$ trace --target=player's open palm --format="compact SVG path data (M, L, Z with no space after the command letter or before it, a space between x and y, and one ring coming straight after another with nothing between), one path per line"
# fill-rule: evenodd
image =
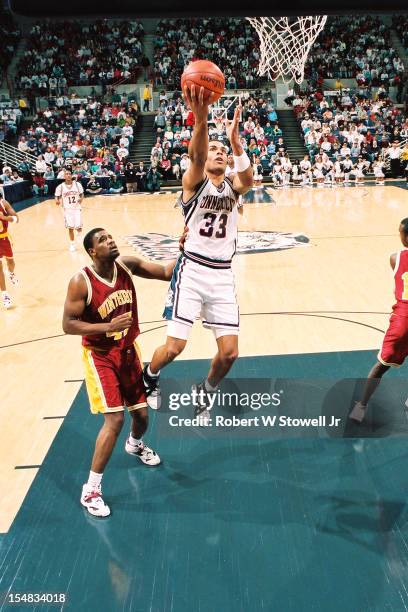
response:
M188 107L190 107L194 114L196 121L206 121L208 117L208 107L212 102L215 94L213 92L209 98L204 98L204 88L202 87L199 88L192 83L190 90L186 85L183 92L184 98Z
M110 323L110 332L119 332L129 328L133 321L133 319L130 312L128 312L113 318Z

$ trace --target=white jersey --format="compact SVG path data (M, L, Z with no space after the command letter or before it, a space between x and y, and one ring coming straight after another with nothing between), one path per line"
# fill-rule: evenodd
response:
M238 216L237 207L241 195L234 191L231 180L227 176L217 188L207 176L197 191L188 201L184 203L181 194L180 201L185 219L185 223L189 229L184 248L186 254L199 262L199 256L203 256L204 260L200 263L205 263L205 259L226 262L230 262L236 250Z
M62 205L64 209L77 210L81 209L80 195L84 193L83 188L81 183L77 181L73 181L71 186L69 186L64 182L58 185L55 191L55 197L62 197Z

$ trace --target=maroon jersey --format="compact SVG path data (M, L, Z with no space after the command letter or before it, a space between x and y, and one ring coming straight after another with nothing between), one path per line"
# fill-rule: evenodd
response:
M401 250L397 255L394 271L395 283L395 297L397 301L393 308L394 314L400 314L404 316L408 316L408 250Z
M122 314L130 312L133 318L133 324L127 329L120 332L109 332L102 334L83 336L81 343L85 346L105 350L116 348L122 349L131 346L140 332L139 327L136 294L131 273L121 261L114 261L114 275L111 283L99 276L92 268L86 267L81 271L87 283L88 291L88 297L86 307L80 320L90 323L105 323Z
M9 222L4 220L0 220L0 235L4 235L4 237L6 237L8 233L8 226ZM9 213L7 212L4 204L2 199L0 199L0 212L5 215L8 216Z

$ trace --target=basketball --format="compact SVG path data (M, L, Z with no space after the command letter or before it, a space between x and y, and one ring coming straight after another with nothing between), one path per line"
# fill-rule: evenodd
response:
M197 60L187 65L181 77L181 86L183 91L186 85L189 89L193 83L197 88L204 87L204 99L207 99L214 93L213 101L218 100L224 92L225 84L225 78L223 73L219 67L211 61L205 60Z

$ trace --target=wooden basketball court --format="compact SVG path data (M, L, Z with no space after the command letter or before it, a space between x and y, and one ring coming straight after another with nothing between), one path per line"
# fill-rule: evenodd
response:
M234 262L241 314L240 356L252 356L317 353L374 349L379 346L393 300L393 280L388 261L389 254L399 248L398 223L407 213L407 190L392 184L382 187L376 186L324 189L265 189L249 193L239 230L303 233L311 240L308 246L273 252L238 255ZM47 200L21 211L19 225L12 226L17 271L21 287L11 291L15 304L12 310L0 312L2 380L0 470L0 532L7 532L26 493L82 383L83 376L80 352L80 338L64 336L61 329L62 308L69 278L89 260L80 245L76 253L70 253L61 213L52 200ZM180 210L174 208L175 193L87 198L84 202L84 231L98 225L110 229L124 255L136 252L123 238L128 234L156 232L177 236L182 230L183 222ZM155 346L165 338L165 329L161 316L167 287L165 283L136 279L142 334L140 341L144 359L149 359ZM197 323L182 360L209 358L214 352L214 337Z
M147 468L123 451L128 424L124 428L104 476L104 495L113 512L107 520L92 518L78 503L82 484L86 479L100 420L89 412L83 380L80 338L64 336L61 329L62 308L69 278L89 260L81 248L70 254L61 211L51 199L22 209L18 226L12 226L20 288L11 291L16 308L0 311L2 400L0 404L0 547L2 554L0 581L0 611L11 609L20 593L43 594L41 609L82 610L156 610L161 612L277 610L406 610L408 603L406 592L406 421L403 408L407 393L403 368L390 372L380 386L363 425L352 424L347 415L360 383L375 359L393 302L393 279L388 254L400 248L398 224L406 216L407 190L402 182L384 185L343 188L259 190L249 192L240 226L241 253L234 260L241 315L240 356L225 383L233 388L245 379L257 390L262 380L285 398L277 414L340 417L341 427L300 431L227 428L219 432L168 426L171 413L167 404L157 413L151 412L146 441L160 453L163 462L158 468ZM100 225L112 231L124 255L135 252L127 237L135 235L144 252L156 253L154 240L161 235L166 245L183 230L181 211L174 208L175 193L101 197L84 200L84 231ZM213 335L196 323L186 352L162 372L162 387L186 391L206 373L214 348ZM136 279L142 331L139 341L146 361L165 336L165 324L161 318L167 283ZM253 239L271 245L266 251L249 253ZM291 235L298 237L302 245L286 248ZM239 408L239 416L253 416L252 410Z

